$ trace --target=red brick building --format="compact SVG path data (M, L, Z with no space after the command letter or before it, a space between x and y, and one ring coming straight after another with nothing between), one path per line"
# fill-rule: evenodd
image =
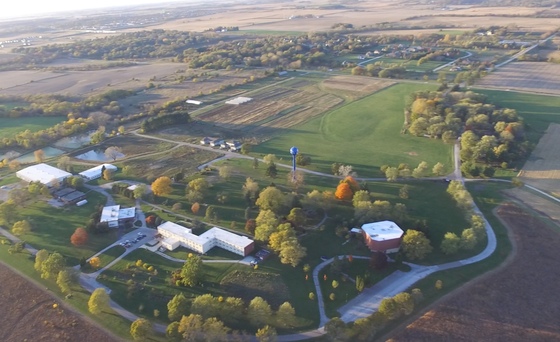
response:
M365 243L372 252L395 253L399 251L404 231L395 223L391 221L381 221L377 222L364 224L361 228Z

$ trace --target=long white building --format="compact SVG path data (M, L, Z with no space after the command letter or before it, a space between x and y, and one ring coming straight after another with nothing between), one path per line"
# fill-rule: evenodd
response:
M199 253L204 254L215 246L240 255L245 256L252 252L254 248L254 241L245 236L238 235L216 227L212 228L199 236L192 234L192 230L172 222L168 221L158 226L158 233L163 236L162 246L169 250L173 250L180 246L187 248Z
M107 169L112 171L116 171L117 167L111 164L102 164L84 171L79 173L79 175L89 181L90 180L97 179L102 177L102 170Z
M44 163L40 163L23 169L17 172L16 171L16 176L21 179L28 182L39 182L47 186L51 186L57 183L61 183L66 178L72 176L72 174L63 170L56 168Z

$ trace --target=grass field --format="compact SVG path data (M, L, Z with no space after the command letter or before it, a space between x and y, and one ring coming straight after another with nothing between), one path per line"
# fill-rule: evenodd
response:
M55 116L53 117L33 117L11 118L0 118L0 137L9 137L29 129L32 133L52 126L63 121L64 121L64 117Z
M528 125L526 132L528 140L533 143L536 144L548 127L550 123L560 123L560 113L557 108L560 108L560 97L503 91L492 90L476 89L476 91L485 94L489 97L489 101L503 107L516 109L523 118L526 125Z
M308 155L313 159L310 168L329 173L332 163L337 162L352 165L360 177L382 177L379 167L385 164L394 165L405 162L414 167L421 161L425 161L432 165L440 161L451 171L451 148L440 141L400 134L403 122L403 112L405 97L416 90L433 88L429 85L398 84L367 97L327 113L302 125L289 129L281 136L272 139L255 147L255 152L262 156L270 153L288 158L290 146L297 146L301 153Z

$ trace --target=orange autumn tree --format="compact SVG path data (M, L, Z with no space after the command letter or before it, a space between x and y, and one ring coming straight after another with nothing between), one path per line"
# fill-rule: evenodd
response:
M73 234L72 234L70 239L72 244L75 246L80 246L84 245L87 241L88 237L87 231L83 228L82 227L78 227Z
M351 176L346 176L342 182L348 183L353 193L360 190L360 186L356 180Z
M353 192L349 184L345 182L341 182L337 187L335 194L335 197L340 200L351 200L353 196Z

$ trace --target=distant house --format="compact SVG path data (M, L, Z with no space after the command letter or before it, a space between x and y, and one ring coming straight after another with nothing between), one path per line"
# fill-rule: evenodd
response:
M204 102L193 100L186 100L186 103L188 104L199 105L200 105Z
M63 188L53 193L53 196L61 202L65 204L71 204L79 202L85 199L86 198L86 194L80 191L78 191L72 188Z
M288 72L286 71L280 71L279 73L278 71L278 76L284 76L288 74Z
M213 147L217 147L222 146L220 145L224 142L223 141L222 139L213 139L215 140L211 140L209 144Z
M187 248L199 253L204 254L214 247L218 247L229 251L239 255L246 256L252 252L254 248L254 241L245 236L235 234L219 228L214 227L200 235L192 234L192 230L172 222L166 222L158 226L158 233L163 237L162 246L169 250L173 250L180 246Z
M100 223L106 222L110 228L118 228L120 224L131 223L135 221L136 215L135 207L125 208L120 209L120 205L113 205L104 207L101 214Z
M364 224L361 228L365 243L370 250L376 252L391 253L395 253L399 251L404 231L395 223L391 221L379 221L381 222L376 222Z
M209 145L211 141L215 140L213 138L205 137L201 139L200 142L201 145Z

